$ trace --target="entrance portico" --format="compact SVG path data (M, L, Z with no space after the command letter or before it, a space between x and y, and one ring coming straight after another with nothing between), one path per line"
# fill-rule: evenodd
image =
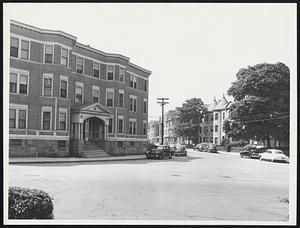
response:
M82 156L83 149L84 145L90 142L94 142L97 145L102 149L105 150L105 145L107 138L108 130L109 118L112 114L104 107L98 103L92 104L83 104L72 109L71 110L71 130L70 139L71 145L70 150L70 154L74 156Z

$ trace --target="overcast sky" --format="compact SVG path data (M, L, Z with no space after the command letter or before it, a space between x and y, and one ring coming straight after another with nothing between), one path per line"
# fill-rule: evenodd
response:
M149 97L149 119L158 119L161 113L161 108L156 102L157 97L170 97L170 104L165 106L167 111L181 105L185 100L195 97L200 98L206 103L210 103L215 96L218 101L225 94L233 81L239 69L262 62L275 63L279 61L284 63L294 72L296 65L296 4L214 4L209 4L5 4L4 13L5 23L12 19L41 28L59 30L75 35L80 43L87 44L97 49L107 52L121 54L130 57L131 62L151 71Z

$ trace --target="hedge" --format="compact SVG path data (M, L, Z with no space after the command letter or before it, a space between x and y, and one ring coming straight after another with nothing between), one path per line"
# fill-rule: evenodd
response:
M53 204L50 196L45 192L41 190L35 189L30 189L18 187L9 187L9 219L53 219Z

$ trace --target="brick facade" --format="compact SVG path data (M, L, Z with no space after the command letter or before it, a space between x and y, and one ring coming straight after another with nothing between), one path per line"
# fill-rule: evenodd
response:
M23 71L28 75L27 94L11 91L9 100L12 113L22 113L18 111L14 111L16 106L20 105L26 107L26 129L13 126L13 121L17 126L17 115L10 120L10 156L36 156L37 152L43 151L45 156L80 156L81 147L71 140L72 131L75 121L72 109L83 104L87 106L94 104L92 94L93 85L100 88L100 95L97 103L106 108L105 117L110 117L113 121L112 132L106 132L106 152L112 155L121 153L117 145L123 136L135 146L125 147L125 153L144 153L140 145L146 142L146 136L143 129L143 122L148 121L148 106L145 114L143 110L144 100L148 100L149 78L151 72L131 63L128 57L117 54L109 54L77 42L77 38L64 32L41 29L15 21L11 21L10 28L10 37L18 41L18 56L13 56L13 41L11 40L10 66L11 72L18 75L17 88L21 88L20 79ZM43 130L43 116L42 111L45 107L52 110L51 114L50 129ZM76 84L83 83L82 102L75 102ZM129 109L129 98L131 94L137 97L137 111L132 113ZM112 108L106 106L106 92L108 88L114 91ZM60 110L66 110L66 129L60 131ZM67 81L67 98L61 97L61 77L65 77ZM44 77L51 77L51 96L46 96L44 92L46 87ZM76 57L81 57L83 61L83 73L76 73ZM22 57L23 40L29 43L28 54L28 59ZM107 80L107 66L114 66L114 80ZM136 119L136 134L130 134L129 119ZM46 46L52 48L52 63L46 63ZM124 121L123 133L118 132L118 117L123 115ZM93 63L99 63L99 77L94 77ZM119 107L119 89L124 91L123 107ZM62 54L63 49L67 50L67 66L62 64ZM136 77L137 87L133 89L130 85L130 76ZM63 151L57 147L59 141L65 141L67 146ZM124 82L120 81L120 68L125 69ZM79 120L78 124L83 124L77 129L82 131L82 127L86 123ZM13 140L21 140L21 144L14 144ZM98 113L96 118L100 118L102 114ZM77 141L81 142L82 134ZM83 108L81 112L87 112ZM107 125L108 121L103 123Z

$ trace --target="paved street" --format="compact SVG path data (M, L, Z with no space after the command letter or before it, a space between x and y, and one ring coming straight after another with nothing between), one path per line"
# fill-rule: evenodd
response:
M41 189L49 193L54 198L54 219L70 219L123 220L127 219L134 220L215 220L288 221L288 206L280 202L280 198L288 198L288 172L289 164L265 162L251 159L241 159L238 155L220 154L214 154L195 152L190 150L187 157L176 157L172 159L154 160L114 161L83 163L10 165L9 172L10 186L16 186Z

